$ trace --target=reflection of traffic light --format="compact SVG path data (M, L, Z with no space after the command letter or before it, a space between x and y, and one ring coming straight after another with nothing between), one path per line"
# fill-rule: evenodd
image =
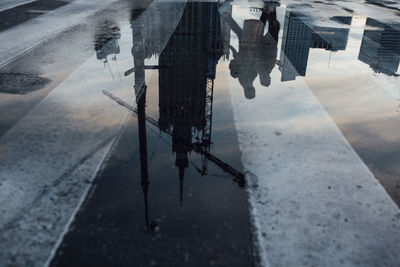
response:
M120 48L118 42L121 36L120 32L120 28L116 26L112 21L106 21L99 25L95 37L95 48L97 59L106 62L108 61L107 58L110 54L115 60L115 55L120 53Z

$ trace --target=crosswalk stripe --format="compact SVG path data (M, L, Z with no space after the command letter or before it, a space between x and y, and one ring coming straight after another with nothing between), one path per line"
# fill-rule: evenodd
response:
M26 4L31 3L37 1L35 0L2 0L0 3L0 12L3 11L10 9Z

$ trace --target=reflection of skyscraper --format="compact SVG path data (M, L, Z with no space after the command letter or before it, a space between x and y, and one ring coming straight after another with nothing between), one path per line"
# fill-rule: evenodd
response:
M368 18L366 22L366 27L373 27L377 29L368 29L364 30L364 33L358 59L363 62L369 65L375 72L384 73L388 75L396 75L399 66L400 58L400 31L394 27L399 27L399 25L390 25L381 23L373 19Z
M342 24L349 25L351 25L352 21L352 17L346 16L335 16L331 17L331 20L338 22Z
M344 28L322 27L317 26L313 28L311 48L321 48L326 50L333 51L345 50L347 45L349 32L349 28Z
M212 102L216 64L225 51L219 16L216 5L208 3L199 5L186 5L185 13L166 47L160 55L160 64L166 63L162 66L146 66L144 63L146 56L158 53L157 47L151 46L150 52L146 45L152 38L145 33L146 28L143 23L138 23L138 17L144 10L132 10L131 22L133 46L131 51L134 59L134 68L124 72L126 76L134 72L135 76L134 90L136 95L137 109L108 91L102 91L105 95L137 116L138 120L141 178L141 184L144 196L144 203L146 226L149 231L153 232L157 227L157 222L149 220L148 194L150 181L148 173L146 123L159 128L161 132L172 137L173 145L173 150L176 154L176 165L179 169L180 187L180 200L182 204L184 171L188 164L188 153L192 150L202 157L202 169L196 168L202 175L207 175L207 165L209 161L234 177L233 181L243 188L246 184L244 174L210 153L212 112ZM145 69L159 69L160 111L160 117L158 122L146 114L146 92Z
M206 124L206 94L207 78L215 78L215 66L219 57L223 54L224 49L221 37L221 30L219 17L216 3L189 3L186 7L181 19L174 33L160 56L159 64L166 67L159 70L159 126L164 129L172 129L173 135L172 151L177 154L175 164L178 168L181 182L183 182L184 171L188 164L188 154L192 149L193 132L203 130Z
M280 58L281 62L280 69L282 73L281 81L285 81L294 80L298 76L305 76L311 40L312 32L311 28L304 22L305 17L299 14L288 12L286 12L283 32L281 54Z
M145 70L150 69L156 69L160 66L153 66L145 65L145 60L160 53L163 46L163 41L169 37L168 26L172 22L165 18L156 17L153 15L159 15L161 11L165 12L165 7L171 11L175 11L178 15L183 9L183 3L176 3L164 5L160 3L158 6L160 9L154 7L149 11L151 15L141 16L147 10L141 9L135 9L131 10L131 15L130 19L132 32L132 47L131 51L133 58L134 68L125 72L125 76L134 72L134 89L136 98L137 108L129 109L137 115L138 121L139 142L140 156L141 180L141 184L144 196L144 201L146 225L147 229L153 231L157 224L153 221L149 222L149 215L148 194L150 182L148 172L147 145L146 122L148 118L146 114L146 91L147 89L145 75ZM125 107L130 105L117 98L108 92L107 95ZM166 23L166 27L162 28L164 19ZM168 14L174 14L172 12Z
M330 51L334 51L345 50L347 45L349 32L349 28L340 28L316 26L305 22L309 22L308 17L298 13L286 12L282 41L282 45L280 61L281 61L280 69L282 73L281 81L287 81L294 80L298 76L305 76L306 72L309 53L310 48L323 49ZM342 24L351 25L352 18L350 17L333 17L332 19Z

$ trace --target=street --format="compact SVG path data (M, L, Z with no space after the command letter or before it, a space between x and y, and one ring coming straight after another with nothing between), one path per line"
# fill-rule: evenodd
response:
M284 0L279 1L245 0L217 1L165 0L20 0L16 1L0 0L0 231L0 266L361 266L400 266L400 3L395 1L369 0L334 1Z

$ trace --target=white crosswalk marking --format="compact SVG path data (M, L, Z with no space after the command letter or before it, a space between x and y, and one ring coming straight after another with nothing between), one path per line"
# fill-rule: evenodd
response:
M279 83L281 74L276 67L271 74L273 85L267 88L255 81L256 97L250 101L243 97L243 89L237 80L230 79L227 84L230 90L234 115L244 167L258 183L254 190L249 190L252 213L252 219L257 235L257 240L263 266L398 266L400 259L400 210L352 148L302 78L291 82ZM223 66L227 71L229 66Z
M0 3L0 12L6 10L19 6L25 4L37 1L35 0L1 0Z
M95 1L87 0L76 0L76 1L52 11L7 30L0 33L0 38L2 41L0 44L0 67L6 65L17 57L41 44L47 40L81 22L87 17L102 9L106 8L110 4L117 1L115 0L99 0ZM24 36L23 40L20 36Z
M59 85L28 114L22 119L0 139L0 177L2 194L0 194L0 255L2 262L11 262L14 257L19 263L34 262L34 266L42 266L54 251L57 241L67 229L86 194L101 164L105 158L114 139L117 138L127 114L126 110L117 105L101 92L107 89L132 103L134 97L131 76L121 79L113 80L108 72L94 55ZM160 7L160 1L155 1L142 15L143 19L158 18L158 27L165 37L157 40L161 51L169 39L179 20L185 6L183 2ZM121 28L122 37L119 41L122 52L118 63L121 70L131 69L132 63L131 51L132 43L132 35L130 25ZM158 63L154 57L145 62L152 65ZM134 24L142 25L143 21L139 18ZM171 14L162 19L160 14Z

